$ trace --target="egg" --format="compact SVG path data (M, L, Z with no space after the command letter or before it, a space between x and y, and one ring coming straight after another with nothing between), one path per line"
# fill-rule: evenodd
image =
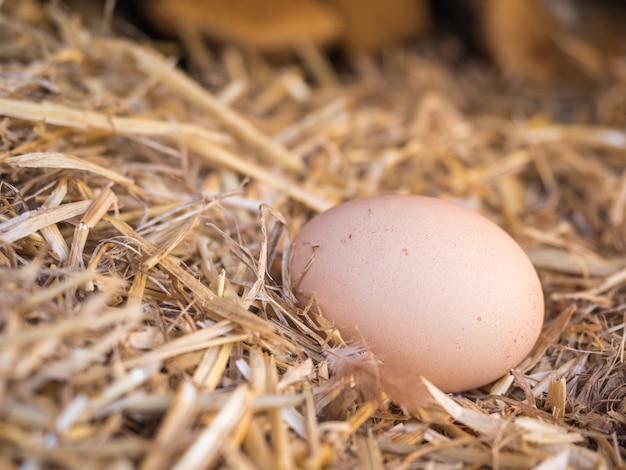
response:
M544 301L541 284L535 269L523 250L504 230L483 216L452 202L416 195L384 195L349 201L321 213L304 225L294 240L290 266L293 289L302 308L314 299L324 317L334 324L346 341L359 344L376 358L371 374L392 399L408 408L422 404L426 392L421 376L445 392L461 392L484 386L501 377L526 357L539 337L544 317Z

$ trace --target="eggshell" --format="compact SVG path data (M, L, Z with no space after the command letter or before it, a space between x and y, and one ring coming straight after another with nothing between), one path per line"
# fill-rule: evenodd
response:
M523 250L506 232L483 216L450 202L416 195L385 195L350 201L326 211L305 224L295 239L291 266L294 291L303 307L314 292L323 316L335 323L346 340L362 343L379 360L375 371L378 381L392 398L404 405L420 405L424 392L421 375L445 392L465 391L485 385L499 378L521 362L529 352L539 336L544 316L544 299L537 273Z

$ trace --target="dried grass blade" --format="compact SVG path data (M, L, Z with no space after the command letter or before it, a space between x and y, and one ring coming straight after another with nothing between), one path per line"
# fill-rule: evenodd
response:
M127 306L131 308L136 308L137 310L141 310L142 301L144 298L144 294L146 285L147 277L145 273L140 271L136 271L132 284L128 292L127 297Z
M211 391L215 390L220 382L225 369L228 363L233 346L233 343L227 343L218 347L207 349L204 354L201 360L197 366L192 378L193 382L197 384L201 384L206 390Z
M624 223L626 216L626 171L623 171L618 184L618 189L612 201L609 213L611 222L615 226L619 226Z
M496 436L500 431L504 423L501 419L470 409L464 407L458 404L426 379L422 378L423 382L434 399L440 405L457 421L469 427L482 434L489 436Z
M538 143L567 141L581 144L611 148L618 150L626 150L626 132L618 129L579 125L570 125L565 126L559 125L545 127L534 129L531 128L522 130L522 134L532 142Z
M123 364L126 368L139 367L152 363L160 362L169 358L186 353L220 345L240 341L246 339L247 335L243 334L227 336L236 326L229 321L225 320L210 326L185 335L169 342L140 356L126 360Z
M323 49L312 41L308 40L294 44L295 51L299 55L310 71L314 76L316 81L324 88L336 88L340 83L339 78L335 72L331 63L328 57Z
M102 409L121 396L138 387L144 383L157 373L161 367L160 363L151 364L143 368L134 368L116 379L116 381L109 385L99 393L100 394L90 401L88 405L88 412L94 416L99 416Z
M90 172L99 175L124 187L136 194L142 194L146 192L143 189L136 185L133 180L101 166L69 154L63 153L41 152L35 152L7 158L3 161L13 166L21 168L44 168L67 169Z
M262 235L261 247L256 269L256 279L253 285L248 292L243 300L244 307L248 308L258 296L262 289L265 281L268 259L268 241L267 218L268 212L272 214L272 209L264 204L260 206L261 224L260 226Z
M345 98L339 98L321 107L316 109L289 126L283 129L278 133L274 135L274 139L284 144L295 142L303 136L307 132L309 132L317 126L320 126L342 115L347 114L347 103Z
M569 448L566 448L552 456L546 459L534 468L534 470L566 470L571 467L569 467L570 453L571 453Z
M357 454L359 459L360 467L364 470L384 470L385 467L383 457L380 448L371 433L366 436L356 436L355 441Z
M261 417L254 416L249 428L249 432L243 444L243 447L247 454L254 456L255 462L257 465L258 470L274 470L275 466L275 459L266 438L265 425L265 420Z
M352 430L352 432L356 432L360 426L361 426L377 411L378 407L378 403L375 401L367 401L360 406L359 410L350 417L347 422Z
M152 255L145 259L142 263L142 267L145 271L149 270L158 264L172 252L186 237L195 225L197 218L195 217L190 217L185 219L182 225L180 225L168 239L161 243L161 247Z
M246 414L250 412L251 395L246 386L242 385L233 392L224 406L211 423L198 437L177 463L173 466L173 470L191 470L204 469L212 467L222 452L222 447L239 425Z
M501 158L494 162L490 162L482 166L476 167L469 172L469 179L479 184L487 185L501 178L512 175L521 171L532 160L527 149L515 151Z
M281 409L272 409L268 411L271 427L271 442L275 452L276 468L279 470L287 470L294 467L294 458L292 450L290 446L290 438L288 430L282 414ZM278 373L274 356L269 356L266 362L266 387L270 393L274 393L278 380Z
M186 381L181 383L174 397L174 400L171 406L167 411L163 420L158 430L155 440L156 447L148 454L139 467L140 470L159 470L169 468L171 454L177 450L177 446L173 445L182 434L187 433L198 409L197 398L197 391L195 386L189 382Z
M158 136L165 135L195 135L211 141L222 142L231 140L221 134L215 133L193 124L163 121L153 119L120 117L97 112L72 108L61 104L50 102L39 103L0 97L0 115L33 122L44 122L58 126L63 126L78 130L99 130L122 135Z
M515 427L524 431L526 433L521 437L524 441L541 445L560 444L575 443L584 441L583 436L576 432L571 432L566 428L546 423L529 417L519 416L515 422Z
M58 260L62 262L68 259L70 251L69 247L56 224L41 228L41 234L49 245L51 250L56 256ZM54 191L46 200L41 207L48 208L58 207L61 204L67 193L67 184L65 180L62 180Z
M70 267L75 268L83 265L82 255L86 244L89 233L102 218L117 199L115 195L111 190L110 186L106 186L92 203L81 219L79 223L75 228L74 235L70 251L69 262Z
M43 228L83 214L91 205L93 201L89 200L85 200L72 203L68 203L54 208L43 208L29 211L0 224L0 244L8 244L34 234Z
M567 394L566 389L566 381L564 377L559 378L561 379L550 381L548 391L546 398L546 404L552 407L552 415L557 419L562 419L565 414L566 398Z
M323 444L321 439L321 435L315 407L315 399L312 388L306 383L304 389L305 398L303 415L304 415L307 439L307 444L309 448L309 453L314 468L321 468L325 463L326 453L323 449Z
M173 402L173 396L160 393L155 393L151 394L139 395L134 396L127 401L125 406L126 410L136 413L151 415L157 415L163 413L171 407ZM263 413L273 409L300 405L305 398L300 395L283 395L255 394L252 398L250 408L255 412ZM216 412L223 408L229 396L220 392L214 393L202 393L197 396L197 403L200 410L208 412Z
M626 266L626 258L622 257L617 257L609 259L603 258L599 256L586 256L582 254L572 253L559 248L545 247L537 247L524 250L532 262L537 268L546 269L569 274L582 275L586 274L592 277L605 277L613 274Z
M604 293L613 288L625 282L626 280L626 267L607 277L598 287L588 290L586 293L593 296L598 295ZM585 294L585 292L581 292L581 294Z

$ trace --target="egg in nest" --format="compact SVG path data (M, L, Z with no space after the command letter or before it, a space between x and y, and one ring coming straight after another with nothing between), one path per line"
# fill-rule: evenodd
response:
M445 392L460 392L483 386L501 377L524 360L539 337L544 317L544 300L541 285L535 269L523 250L505 231L483 216L451 202L415 195L384 195L348 201L320 214L305 224L294 240L291 268L294 290L301 306L306 305L314 294L324 317L333 322L347 341L362 345L377 358L370 371L393 400L408 408L419 406L426 395L422 376Z

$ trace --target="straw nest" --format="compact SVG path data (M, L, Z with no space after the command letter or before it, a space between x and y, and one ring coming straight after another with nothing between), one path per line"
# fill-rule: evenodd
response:
M19 17L6 10L0 16L0 202L0 468L162 469L233 468L612 468L624 465L626 436L625 297L626 137L624 133L626 80L618 74L602 87L578 93L553 90L535 91L499 81L495 75L470 65L459 69L414 51L391 50L378 61L362 59L349 76L339 76L316 49L303 47L296 62L274 67L258 56L227 48L212 56L202 49L192 49L197 81L177 69L174 62L137 41L90 33L62 9L52 7ZM333 377L325 351L346 346L320 314L295 307L287 267L290 240L308 218L342 200L389 191L426 194L463 202L505 227L524 247L540 272L548 301L544 333L528 358L508 375L486 388L450 397L431 387L433 402L409 416L380 394L363 393L349 376Z

